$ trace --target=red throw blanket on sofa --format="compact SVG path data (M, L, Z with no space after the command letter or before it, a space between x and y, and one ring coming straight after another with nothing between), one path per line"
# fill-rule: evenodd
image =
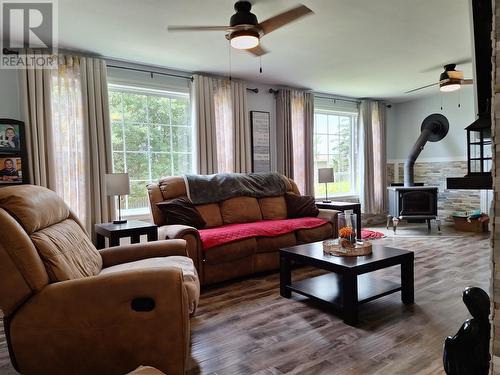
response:
M203 249L205 250L231 242L253 237L271 237L292 232L299 229L309 229L321 226L328 222L328 220L314 217L306 217L301 218L278 220L265 220L248 223L241 223L224 225L219 227L198 230L203 245Z

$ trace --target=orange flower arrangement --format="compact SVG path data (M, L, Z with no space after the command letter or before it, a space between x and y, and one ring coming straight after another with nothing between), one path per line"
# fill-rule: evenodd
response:
M344 227L339 230L339 237L344 238L350 238L354 232L352 227Z

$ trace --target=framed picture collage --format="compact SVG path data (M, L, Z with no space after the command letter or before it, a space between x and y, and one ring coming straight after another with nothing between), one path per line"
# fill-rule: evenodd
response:
M19 184L28 183L28 174L26 141L25 130L25 124L21 121L10 119L0 119L0 187Z

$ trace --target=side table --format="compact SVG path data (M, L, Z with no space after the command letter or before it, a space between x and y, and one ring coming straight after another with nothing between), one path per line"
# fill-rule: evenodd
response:
M105 238L109 238L109 246L118 246L120 242L120 238L127 237L131 237L131 243L140 243L140 235L147 235L148 241L154 241L158 239L157 226L154 224L143 221L135 220L130 220L125 223L119 224L110 223L95 224L96 240L96 245L97 249L103 249L105 246Z
M349 202L333 201L329 203L325 203L320 201L316 201L316 206L321 209L328 209L340 211L352 210L357 216L357 226L356 230L358 239L361 239L361 204L359 203Z

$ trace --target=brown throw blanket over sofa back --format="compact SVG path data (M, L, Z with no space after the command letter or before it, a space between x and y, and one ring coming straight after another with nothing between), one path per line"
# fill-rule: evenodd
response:
M148 190L151 211L154 223L159 227L159 239L183 238L188 242L188 253L196 265L202 285L215 283L259 272L279 269L279 259L278 252L279 248L326 239L336 235L336 211L330 210L320 210L319 217L328 220L324 224L318 227L307 229L300 229L293 232L273 237L261 237L247 238L205 250L201 241L199 230L193 227L184 225L167 225L165 214L157 207L157 203L188 196L184 177L180 176L162 178L158 183L148 184ZM257 198L246 196L235 197L219 202L195 205L196 209L206 223L204 228L215 228L230 224L241 223L250 223L262 220L270 220L287 219L287 209L285 196L278 196ZM301 195L294 181L282 175L286 192Z

